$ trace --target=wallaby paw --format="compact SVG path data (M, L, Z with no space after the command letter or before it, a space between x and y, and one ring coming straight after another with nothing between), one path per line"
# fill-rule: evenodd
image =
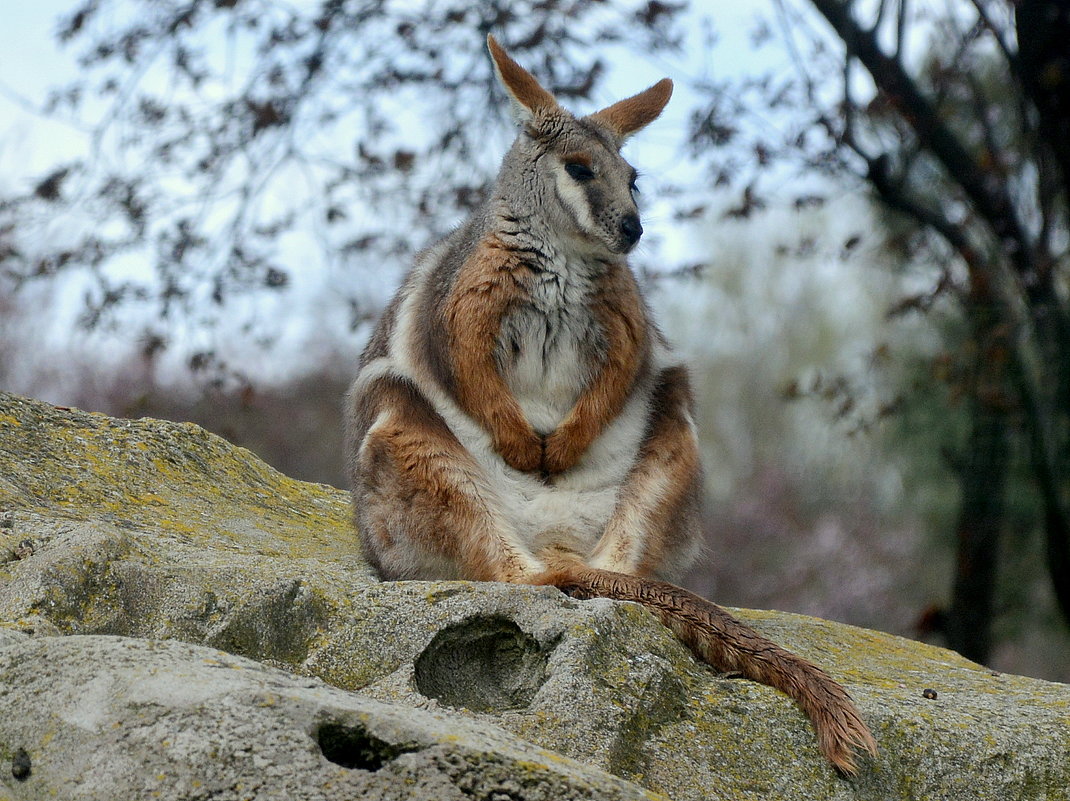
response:
M533 472L539 470L542 466L542 455L543 449L542 440L533 429L525 433L519 432L512 432L509 436L498 439L495 445L496 449L506 463L516 470L523 472Z
M564 472L574 466L582 455L584 448L575 437L562 432L562 429L558 429L546 439L542 462L542 469L551 474Z

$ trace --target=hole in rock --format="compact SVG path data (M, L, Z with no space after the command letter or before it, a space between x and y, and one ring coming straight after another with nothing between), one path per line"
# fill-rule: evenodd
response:
M347 725L339 723L324 723L316 731L316 740L325 758L334 763L349 769L357 769L375 772L402 754L420 749L413 746L397 745L376 737L359 725Z
M543 648L534 637L524 632L510 619L499 617L474 617L439 631L415 662L415 682L419 693L452 707L464 707L472 711L493 713L526 708L546 679L547 649Z

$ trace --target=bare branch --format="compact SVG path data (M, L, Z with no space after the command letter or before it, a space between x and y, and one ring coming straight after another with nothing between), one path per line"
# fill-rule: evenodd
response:
M1004 37L1004 33L996 26L985 7L984 0L971 0L983 28L989 32L995 40L1005 59L1013 71L1017 71L1017 54L1011 47Z
M957 183L992 229L1001 245L1006 247L1023 272L1029 272L1033 261L1032 245L1006 190L998 181L990 181L955 134L946 124L912 78L907 74L900 61L883 53L874 37L862 29L849 13L847 5L839 0L812 0L813 4L832 26L848 48L867 69L882 92L895 106L918 138L934 155L943 166L950 178Z
M881 26L888 4L888 0L880 0L875 16L874 22L869 29L869 33L877 34Z
M800 54L794 40L794 27L788 16L788 11L783 0L774 0L777 20L781 28L781 38L788 52L791 63L802 77L808 101L813 102L815 84L807 61Z
M904 45L906 28L909 14L908 7L908 0L899 0L899 4L896 27L896 34L895 59L899 60L902 56Z
M905 191L901 182L895 182L889 174L889 157L885 154L867 159L861 151L855 150L867 160L867 179L887 206L908 216L925 228L933 231L945 240L961 257L969 270L982 285L992 283L988 265L970 242L963 228L951 220L940 210L924 205Z

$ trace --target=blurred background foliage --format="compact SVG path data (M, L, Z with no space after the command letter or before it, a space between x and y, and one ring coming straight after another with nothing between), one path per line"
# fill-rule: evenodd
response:
M43 119L65 126L74 145L34 175L0 184L0 388L112 414L193 420L256 452L289 475L343 486L339 407L363 339L414 254L479 204L512 134L482 45L491 30L569 106L585 112L671 74L678 88L669 114L628 150L640 168L647 236L633 262L666 328L693 366L707 471L709 555L688 584L721 603L791 609L929 639L999 668L1070 682L1070 256L1070 9L1055 0L868 0L771 0L736 33L755 57L734 68L721 16L700 4L595 0L388 2L384 0L88 0L65 8L54 38L76 60L77 72L42 97L12 96Z

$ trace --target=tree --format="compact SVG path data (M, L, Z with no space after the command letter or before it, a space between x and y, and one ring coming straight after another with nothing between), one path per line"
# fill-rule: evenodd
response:
M493 164L480 156L490 140L504 148L511 135L481 42L491 29L559 96L577 102L597 93L607 69L591 51L665 52L683 45L684 5L654 0L624 6L595 0L535 0L393 4L378 0L325 0L315 5L266 0L83 0L61 23L58 37L80 53L81 76L49 97L45 111L85 124L88 152L40 176L29 191L0 199L0 286L20 288L77 272L88 276L82 324L89 329L131 322L118 312L140 307L138 335L146 359L169 347L182 320L207 328L241 311L244 295L287 292L312 264L326 265L349 324L356 327L379 311L369 278L387 263L397 265L480 201ZM960 308L968 330L957 355L971 424L956 466L962 497L957 533L959 553L947 626L953 647L979 660L988 655L1000 540L1006 524L1008 476L1025 459L1037 487L1049 576L1064 614L1070 619L1070 334L1067 194L1070 189L1070 68L1064 42L1070 41L1069 11L1057 0L973 0L938 11L905 1L776 0L791 72L739 79L697 79L692 87L702 102L692 112L691 158L707 166L704 183L676 196L681 216L701 215L715 187L735 187L740 199L727 214L743 219L766 206L762 178L795 169L798 209L822 202L812 175L865 185L907 227L903 242L935 263L930 287L898 305L899 314L947 302ZM188 353L193 369L225 369L209 346ZM775 42L775 24L756 29L756 42ZM250 337L269 338L252 317L245 322Z
M965 655L983 661L988 657L1000 534L1005 525L1005 491L1015 452L1021 444L1040 498L1039 513L1051 583L1063 615L1070 621L1070 308L1067 297L1070 167L1070 6L1055 0L977 0L938 12L900 0L883 0L866 6L846 0L809 0L839 41L831 48L826 34L812 30L798 8L780 5L781 18L790 26L799 79L765 97L770 106L788 96L809 115L788 149L805 156L808 164L834 176L852 175L865 182L886 207L910 220L942 265L931 290L905 304L920 309L942 295L960 305L971 333L962 356L970 359L969 388L970 433L958 468L962 499L957 529L958 557L951 603L945 618L950 644ZM840 75L838 95L827 92L828 75Z
M89 276L81 322L84 327L131 326L130 308L140 306L140 342L149 355L169 346L176 324L185 320L206 329L242 311L238 298L257 292L283 292L316 263L329 269L354 327L379 312L379 299L361 282L387 262L399 265L480 201L494 166L482 150L497 137L504 148L512 134L484 49L485 34L493 30L556 94L566 100L587 99L601 87L605 64L592 52L620 44L653 53L675 44L673 25L681 6L655 1L609 6L597 0L388 3L381 0L324 0L318 4L259 0L84 0L59 24L58 39L79 53L80 76L50 95L42 111L69 119L87 133L87 153L42 175L30 191L0 200L0 231L16 231L0 262L4 276L17 286L81 271ZM220 365L210 348L188 354L194 369ZM271 336L248 321L249 338Z

